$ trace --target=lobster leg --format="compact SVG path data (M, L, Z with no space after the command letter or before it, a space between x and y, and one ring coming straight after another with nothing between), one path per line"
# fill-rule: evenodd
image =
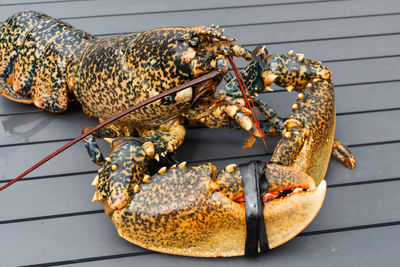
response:
M255 104L260 111L269 123L271 123L275 128L277 132L282 133L284 129L284 121L275 110L266 103L260 99L259 98L255 98Z
M332 156L339 160L342 164L348 168L353 169L354 169L356 162L355 158L353 154L349 148L343 143L339 140L335 139L333 143L332 154Z
M259 123L259 124L262 131L265 136L272 137L280 136L281 134L276 129L276 127L272 124L266 121L263 121ZM226 124L222 125L222 127L229 128L229 129L242 130L242 127L236 123L234 122L229 122Z
M186 118L195 123L199 122L200 123L210 128L215 128L222 127L231 122L234 122L247 132L249 132L252 136L257 137L261 137L253 121L250 117L251 111L249 110L240 103L236 103L235 101L228 101L216 99L210 106L210 101L204 105L198 105L190 110L188 112Z

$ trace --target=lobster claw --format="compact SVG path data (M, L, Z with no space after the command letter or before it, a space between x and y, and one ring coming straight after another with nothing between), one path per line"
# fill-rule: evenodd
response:
M266 197L267 199L264 205L264 215L267 234L269 247L274 248L285 243L294 237L304 229L317 215L324 201L327 187L324 179L316 188L313 178L297 169L268 163L266 173L269 180L269 189ZM286 192L287 195L279 198L273 197L282 192Z
M285 88L289 91L296 90L294 91L302 92L306 87L310 86L312 81L325 80L331 79L332 73L330 69L320 63L321 62L305 58L303 54L298 54L294 55L293 53L274 55L269 55L265 53L260 57L259 63L263 66L264 71L262 74L262 78L264 83L264 87L268 90L270 90L270 85L274 83L281 87Z
M244 254L245 242L246 237L245 208L243 201L243 191L240 169L228 165L224 170L218 172L215 166L209 163L194 167L178 166L152 176L150 182L141 184L141 190L133 195L126 207L112 212L110 216L121 237L142 247L160 252L181 255L206 257L237 256ZM267 171L270 185L265 199L264 214L269 247L274 248L286 242L295 236L307 226L317 214L323 202L326 190L326 182L321 182L317 188L313 179L306 174L293 168L269 164Z

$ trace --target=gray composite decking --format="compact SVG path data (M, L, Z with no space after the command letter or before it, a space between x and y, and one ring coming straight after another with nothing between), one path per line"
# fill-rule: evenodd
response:
M200 265L263 266L398 266L400 261L400 130L400 0L335 1L302 0L200 1L173 0L139 1L120 0L112 1L85 0L80 1L20 0L16 1L0 1L0 22L18 11L36 10L64 20L81 29L101 37L105 37L127 32L141 31L163 26L182 25L221 24L226 30L226 35L234 37L250 49L259 44L266 44L270 53L283 53L292 49L311 58L321 60L333 70L338 114L336 136L351 147L358 160L357 169L350 171L332 159L327 174L328 190L323 209L307 229L292 241L257 258L204 259L174 256L150 252L122 240L98 203L90 202L95 188L90 186L97 169L89 160L81 144L76 145L32 173L25 179L0 193L0 266L45 264L54 265L111 266L196 266ZM77 108L58 116L41 112L32 106L15 103L0 96L0 184L11 179L66 142L79 134L84 126L94 126L96 121L88 118ZM268 139L269 151L265 152L260 141L250 150L240 149L248 134L237 131L194 127L189 130L183 147L179 149L178 158L192 164L210 161L220 167L232 162L241 163L254 159L269 158L278 139ZM276 91L261 95L284 116L288 115L295 96L275 87ZM239 66L244 67L244 61L239 61Z

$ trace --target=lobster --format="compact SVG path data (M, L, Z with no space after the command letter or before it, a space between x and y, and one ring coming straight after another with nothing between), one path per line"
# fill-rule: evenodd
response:
M239 256L245 254L246 225L245 206L246 199L242 183L241 167L231 164L220 170L209 162L198 166L186 166L186 162L170 166L164 166L155 172L150 169L154 152L145 138L121 137L110 140L111 150L109 156L102 161L102 165L92 184L97 188L92 201L100 201L103 205L106 213L111 219L121 237L144 248L160 252L181 255L201 257ZM319 62L291 53L280 55L268 55L262 50L243 72L251 92L262 81L269 80L269 85L273 82L280 86L299 92L298 98L288 119L274 118L283 124L283 129L278 129L282 136L269 163L264 165L264 172L269 184L267 191L263 195L264 208L263 213L269 248L275 248L290 240L305 228L316 216L323 203L327 187L324 178L331 153L337 156L345 165L353 169L355 162L354 157L345 145L334 139L335 121L335 110L334 91L330 70ZM226 87L233 88L237 82L233 79ZM88 143L94 137L88 137ZM89 150L94 147L86 146ZM319 77L315 78L317 72Z

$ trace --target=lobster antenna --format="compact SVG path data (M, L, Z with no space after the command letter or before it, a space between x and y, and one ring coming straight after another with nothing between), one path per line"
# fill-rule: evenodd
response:
M22 178L43 164L70 147L84 138L93 133L97 130L114 121L128 114L133 111L162 98L171 94L176 93L183 90L187 88L211 79L218 77L222 73L215 71L194 79L190 81L176 87L170 89L164 92L149 98L144 101L125 110L97 125L88 131L82 134L58 149L54 152L50 154L28 169L18 176L4 185L0 187L0 192Z
M234 62L232 57L228 57L228 59L231 65L236 77L241 90L242 94L245 104L246 107L250 110L257 128L261 136L265 149L266 150L267 150L267 146L265 141L263 132L259 124L259 118L257 112L253 111L255 106L252 98L248 91L248 90L238 69L235 63ZM250 103L249 101L248 99L250 99Z

